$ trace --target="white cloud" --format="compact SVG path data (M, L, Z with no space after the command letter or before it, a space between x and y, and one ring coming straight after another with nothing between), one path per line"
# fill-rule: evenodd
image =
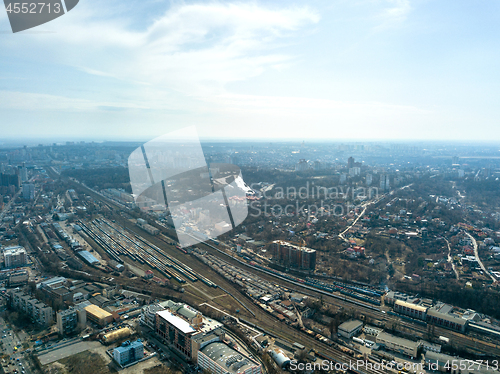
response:
M408 17L412 10L410 0L383 0L382 6L382 10L377 14L376 19L378 21L378 25L374 29L379 31L390 28L399 26L406 21Z
M283 41L288 42L303 27L318 22L319 16L308 8L271 9L254 4L241 3L223 4L219 3L182 5L172 7L145 30L135 31L129 26L130 20L99 20L94 12L106 12L105 6L99 2L99 8L92 10L91 5L98 5L90 0L86 6L82 6L46 26L59 31L54 36L46 37L24 35L23 43L35 49L44 51L43 58L70 65L94 75L107 76L134 82L152 83L159 89L172 89L188 95L204 95L215 92L219 93L228 82L243 80L259 75L264 69L285 63L294 57L271 51Z
M148 109L148 107L134 103L130 103L107 101L99 102L90 100L46 94L31 93L11 91L2 90L0 93L0 108L17 110L38 111L50 110L69 111L85 111L94 110L102 107L130 109Z

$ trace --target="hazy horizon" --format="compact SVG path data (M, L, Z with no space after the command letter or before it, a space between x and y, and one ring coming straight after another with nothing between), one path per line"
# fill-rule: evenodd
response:
M500 140L500 108L496 103L500 88L497 64L500 47L500 2L473 3L450 1L381 0L288 2L272 1L232 2L204 1L166 2L151 0L141 2L82 0L72 11L53 21L12 35L4 7L0 8L0 117L3 139L16 138L22 133L34 138L150 139L180 128L196 124L200 138L338 139L403 140L417 139L454 140Z

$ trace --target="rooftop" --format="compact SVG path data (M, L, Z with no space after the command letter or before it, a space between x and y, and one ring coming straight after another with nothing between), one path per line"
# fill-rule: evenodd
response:
M99 260L90 253L91 252L85 251L81 251L77 253L86 261L91 264L95 263L99 263Z
M235 350L231 348L225 344L220 342L215 342L210 344L209 344L200 351L207 356L215 362L225 370L231 373L238 373L246 371L249 368L258 365L245 357Z
M420 311L424 313L427 311L427 307L426 307L408 302L400 300L396 300L395 304L404 307L411 308L415 310Z
M361 321L357 320L350 320L352 321L348 321L341 324L338 328L347 331L351 331L356 329L363 325L363 324Z
M186 334L189 333L196 331L190 324L189 322L185 320L178 316L173 315L170 311L166 310L158 311L157 315L164 319L172 325L174 326L182 332Z
M86 312L91 314L100 319L106 318L112 316L109 312L106 311L95 305L92 304L85 307Z
M419 344L420 343L416 342L406 339L398 337L392 335L382 331L377 336L377 342L378 344L380 339L381 340L386 342L390 342L401 346L414 349L418 348Z

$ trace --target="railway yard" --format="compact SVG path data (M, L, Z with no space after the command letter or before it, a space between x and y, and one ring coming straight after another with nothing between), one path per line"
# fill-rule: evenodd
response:
M106 208L107 213L89 220L79 219L74 222L81 228L80 235L96 250L103 261L99 268L110 269L109 263L114 262L153 273L153 281L165 286L170 284L183 289L177 296L194 305L207 304L233 314L237 305L239 318L262 332L289 342L298 342L314 350L317 356L341 363L363 358L363 352L350 342L342 341L325 332L312 331L303 325L301 315L307 309L305 303L298 302L282 304L296 294L317 300L337 310L353 314L355 310L358 317L369 320L371 325L381 328L396 324L401 332L419 339L425 339L428 333L427 323L393 313L392 308L384 304L384 290L369 285L335 279L318 278L312 275L296 275L274 269L259 260L239 255L224 243L213 241L202 242L190 248L179 248L174 230L157 222L150 222L160 229L159 236L148 233L136 224L136 220L124 206L89 188L71 180L76 190L87 195ZM433 325L434 334L444 337L474 354L500 357L498 340L475 332L461 333ZM129 280L125 276L115 273L119 283L126 285ZM380 371L362 367L358 372L374 374ZM45 225L42 230L48 237L52 236L51 229Z

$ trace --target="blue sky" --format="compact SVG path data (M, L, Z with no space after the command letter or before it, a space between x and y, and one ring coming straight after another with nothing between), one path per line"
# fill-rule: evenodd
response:
M462 0L369 0L208 2L140 0L80 0L78 6L64 16L28 31L11 34L5 9L0 11L0 138L77 138L98 140L111 139L148 139L185 126L196 125L202 138L386 139L500 140L500 84L498 67L500 58L500 0L473 2Z

